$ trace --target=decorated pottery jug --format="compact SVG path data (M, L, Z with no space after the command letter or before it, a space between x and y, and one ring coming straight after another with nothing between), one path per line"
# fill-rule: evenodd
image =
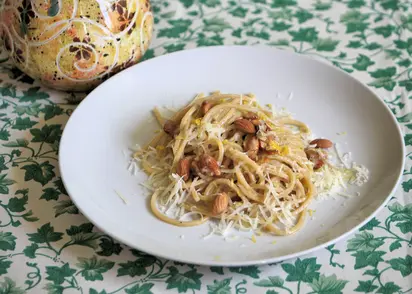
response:
M153 21L149 0L0 0L0 35L2 39L4 48L8 51L9 56L18 68L33 78L40 80L44 85L54 88L64 90L83 91L93 88L109 76L138 62L149 46L152 33Z

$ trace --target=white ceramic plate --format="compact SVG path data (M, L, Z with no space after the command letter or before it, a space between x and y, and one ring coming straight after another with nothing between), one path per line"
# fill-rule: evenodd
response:
M345 73L323 63L287 52L264 47L214 47L185 51L156 58L133 67L115 76L94 90L76 109L65 128L60 148L60 166L64 183L72 199L78 207L97 227L130 246L161 257L196 264L236 266L274 262L308 253L341 239L367 222L387 201L398 183L403 166L404 150L401 132L393 116L381 100L366 87ZM314 202L311 207L315 212L313 221L309 218L303 230L290 237L258 236L256 244L250 241L251 233L241 234L237 240L227 241L216 235L204 241L201 237L209 231L208 224L190 228L178 228L162 222L155 218L148 208L148 198L139 184L147 178L142 172L135 177L127 170L129 158L123 153L137 143L143 146L151 138L158 127L150 111L156 106L182 106L194 97L195 93L217 90L224 92L241 93L255 93L262 104L269 103L283 107L294 113L296 118L308 124L314 133L340 143L342 151L351 151L354 160L367 166L370 171L370 181L359 190L360 196L351 198ZM118 197L115 190L127 199L127 205ZM347 135L336 135L344 131Z

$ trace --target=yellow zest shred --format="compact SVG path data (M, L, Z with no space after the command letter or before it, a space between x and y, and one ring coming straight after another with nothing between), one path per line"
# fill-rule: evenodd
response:
M256 243L256 239L255 235L252 235L251 240L253 243Z
M161 145L157 145L159 146L156 146L156 149L159 151L161 151L165 149L165 146Z
M198 126L202 125L201 124L201 119L199 118L192 120L192 123Z
M308 212L310 216L314 216L313 215L316 211L317 210L308 209Z

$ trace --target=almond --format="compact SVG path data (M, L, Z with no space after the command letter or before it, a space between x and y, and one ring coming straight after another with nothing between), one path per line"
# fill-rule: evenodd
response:
M256 132L255 125L254 127L253 123L246 119L245 119L242 118L235 121L234 124L237 130L241 131L248 134L255 134Z
M232 164L232 160L228 157L224 157L222 162L222 166L226 168L231 168Z
M248 135L246 138L246 140L244 142L244 149L247 153L249 157L253 160L255 160L256 159L260 144L259 141L256 136L252 135Z
M202 104L200 109L201 109L202 116L203 115L205 115L213 106L210 102L206 101L205 100Z
M212 208L212 214L217 215L223 213L227 209L229 201L228 197L226 193L222 192L223 193L219 193L214 200Z
M316 148L320 148L325 149L329 148L333 146L333 144L330 140L326 139L323 139L320 138L313 140L308 144L312 145L316 145Z
M316 150L312 149L306 149L305 152L307 156L308 159L314 164L313 168L316 170L320 168L324 165L324 161L322 157Z
M258 119L251 119L253 120L249 120L251 121L253 125L258 126L260 125L260 120Z
M167 120L164 125L163 130L168 134L172 136L175 136L177 134L178 128L177 124L174 122L170 120Z
M191 163L190 159L186 158L182 158L178 163L176 168L176 172L179 176L183 177L183 180L186 181L189 179L190 175L190 169Z
M255 113L251 112L248 112L242 116L247 119L252 120L258 119L258 117Z
M204 154L200 157L199 161L198 166L201 172L203 173L210 174L213 176L219 176L222 174L221 173L218 162L211 156L206 154Z

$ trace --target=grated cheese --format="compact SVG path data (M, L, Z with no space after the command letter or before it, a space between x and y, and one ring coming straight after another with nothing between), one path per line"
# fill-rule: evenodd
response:
M115 192L119 198L123 201L123 203L127 205L128 203L125 197L122 196L119 192L115 190Z
M255 243L257 242L256 239L255 235L252 235L251 240L254 244Z
M317 210L308 209L308 212L311 217L313 216L313 215L316 211Z

